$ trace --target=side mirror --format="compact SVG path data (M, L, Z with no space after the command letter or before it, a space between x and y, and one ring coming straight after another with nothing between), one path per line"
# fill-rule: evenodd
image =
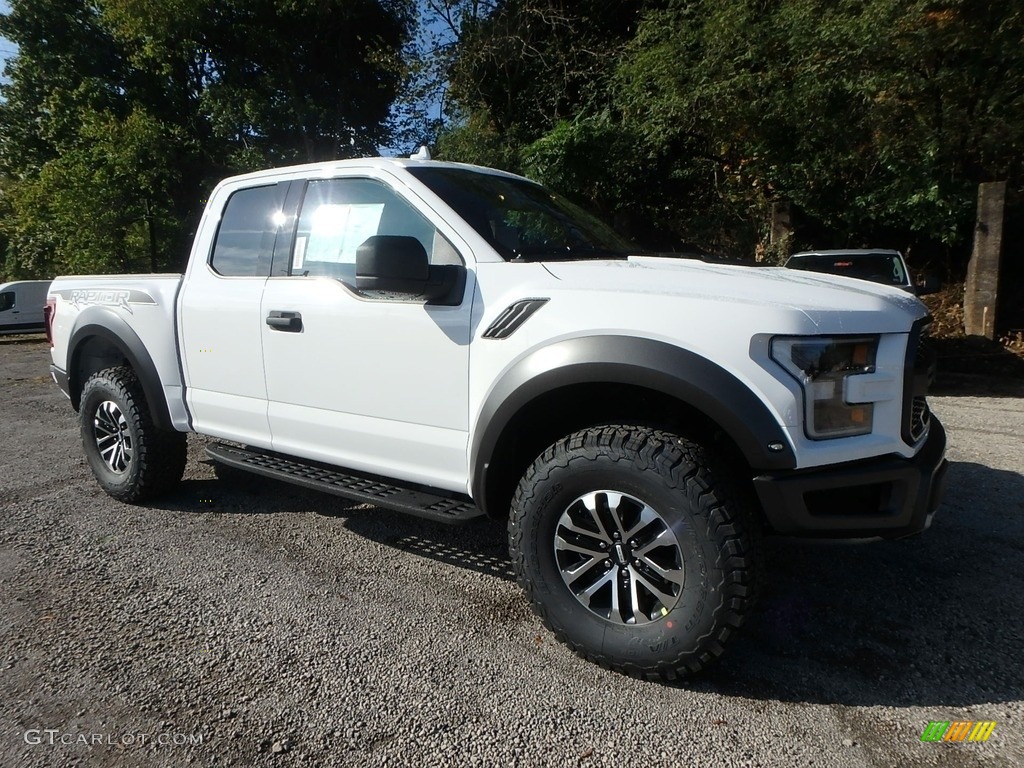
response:
M428 257L422 244L416 238L405 236L377 235L369 238L360 245L356 254L356 288L361 291L383 291L399 293L419 294L429 277L429 266Z
M356 250L356 289L361 292L382 292L404 294L429 301L442 298L450 293L457 283L457 272L462 271L461 267L430 266L427 254L423 246L416 238L396 235L376 235L369 238Z
M941 290L941 283L938 277L932 274L926 274L919 277L915 284L915 292L917 296L922 296L934 294Z

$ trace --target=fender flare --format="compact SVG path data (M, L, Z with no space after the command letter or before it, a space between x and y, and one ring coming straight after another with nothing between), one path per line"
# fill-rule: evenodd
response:
M689 350L656 340L623 336L586 336L556 342L531 352L511 366L492 387L479 411L470 452L472 497L482 504L485 499L488 468L505 429L521 409L537 398L562 387L588 383L625 384L639 386L670 396L692 407L714 421L735 443L754 470L776 470L796 468L796 458L786 432L762 400L735 376L717 364ZM768 443L782 443L783 451L769 451Z
M125 320L110 310L98 309L90 314L88 319L74 329L69 339L67 371L71 403L77 412L80 406L81 392L85 382L79 380L78 368L81 354L86 342L93 338L99 338L107 342L123 355L138 377L147 401L155 425L162 429L173 429L169 412L160 377L150 354L137 334Z

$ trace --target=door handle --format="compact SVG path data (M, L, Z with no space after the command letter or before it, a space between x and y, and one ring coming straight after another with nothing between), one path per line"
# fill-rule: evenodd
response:
M301 316L300 312L288 311L275 311L270 311L266 319L266 324L272 328L277 330L291 332L301 332L303 328Z

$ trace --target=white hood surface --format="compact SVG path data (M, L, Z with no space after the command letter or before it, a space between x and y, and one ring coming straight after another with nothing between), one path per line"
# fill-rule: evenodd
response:
M850 278L799 272L782 268L708 263L675 257L635 256L627 260L546 262L544 266L570 290L579 289L656 297L689 298L697 302L720 302L800 313L825 332L841 333L845 324L855 333L907 332L914 321L927 314L927 310L917 298L899 289Z

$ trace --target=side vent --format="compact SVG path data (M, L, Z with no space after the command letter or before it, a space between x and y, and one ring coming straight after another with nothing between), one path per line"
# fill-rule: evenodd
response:
M516 302L507 307L492 323L483 334L483 338L494 339L504 339L509 337L520 327L538 310L550 300L547 298L528 298Z

